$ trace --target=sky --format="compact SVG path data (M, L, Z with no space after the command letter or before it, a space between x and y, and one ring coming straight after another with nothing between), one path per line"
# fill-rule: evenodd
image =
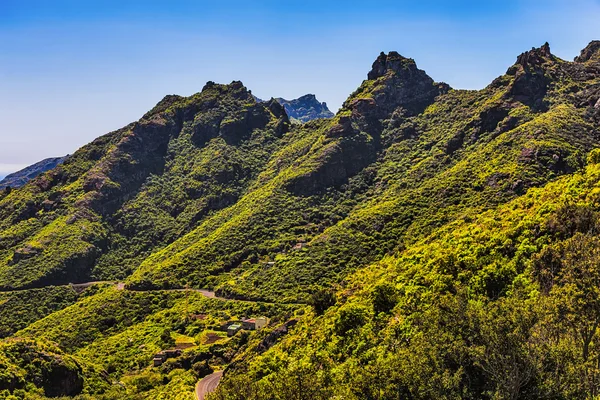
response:
M259 98L282 97L290 99L312 92L335 112L349 94L359 86L379 53L394 50L412 59L434 79L462 89L480 89L505 72L520 53L548 41L555 55L571 61L592 39L600 39L600 0L455 0L301 1L105 0L0 0L0 176L46 158L68 154L97 137L138 119L167 94L190 95L200 90L209 79L223 84L239 79Z

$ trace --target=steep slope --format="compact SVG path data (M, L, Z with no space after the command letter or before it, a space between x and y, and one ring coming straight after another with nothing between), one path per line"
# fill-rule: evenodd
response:
M58 359L65 354L69 366L80 365L78 392L101 399L190 397L195 380L225 367L225 379L215 397L227 399L319 398L582 398L598 395L596 325L597 205L600 134L600 52L595 41L572 63L552 55L548 45L523 53L504 75L479 91L454 90L428 76L414 61L393 52L379 55L361 86L349 97L336 117L291 126L286 110L276 100L260 104L240 82L219 85L209 82L201 92L188 98L169 95L139 121L100 138L76 152L64 164L17 189L0 193L0 288L5 289L45 287L3 294L0 303L25 314L17 322L8 317L0 355L21 366L10 347L14 340L39 340L26 353ZM267 329L225 337L223 329L243 316L269 316ZM24 384L0 388L21 398L44 389L20 366L11 375ZM47 285L99 279L125 279L125 286L102 283L75 295L69 287L51 288ZM184 347L183 354L159 367L150 366L157 350ZM237 300L210 298L184 287L216 289L218 295ZM43 294L66 293L67 300L46 305ZM48 309L27 313L40 304Z
M338 289L335 304L321 316L305 318L295 331L270 351L260 355L251 343L213 399L267 399L275 391L283 399L294 398L286 395L310 387L311 399L326 399L335 394L343 399L450 398L587 398L597 393L599 372L596 365L600 349L598 341L598 294L600 227L598 195L600 191L600 152L596 150L590 155L590 164L584 172L562 178L495 209L476 215L467 215L449 224L395 256L388 257L348 278Z
M65 354L55 346L29 339L17 339L13 340L0 342L0 364L2 372L0 376L0 397L5 398L18 398L27 393L30 398L52 398L79 395L83 390L85 380L94 381L99 386L107 387L111 384L107 380L94 370L93 364L83 364L75 357Z
M165 286L182 285L182 278L198 286L210 285L216 280L229 279L222 273L243 266L244 271L253 268L263 269L261 258L272 258L301 241L309 240L348 214L369 186L369 182L359 185L348 182L375 162L383 147L381 131L383 121L397 108L409 116L423 111L447 86L437 84L422 71L418 70L414 61L394 53L389 56L382 55L375 65L385 64L384 71L368 80L348 101L341 112L332 121L322 121L317 125L304 125L295 129L293 142L273 155L267 168L258 179L259 185L254 187L234 205L215 214L206 220L193 231L144 261L130 280L133 287ZM302 278L284 285L304 285ZM322 218L325 213L336 213L330 218ZM358 179L369 179L363 175Z
M336 117L319 129L310 129L311 143L289 167L261 177L262 187L251 192L232 207L217 213L194 231L146 260L132 278L133 286L146 287L151 284L182 285L182 280L201 286L217 284L220 292L234 296L280 300L288 296L303 299L319 285L337 282L348 272L366 265L420 238L463 213L472 210L478 212L509 200L562 174L575 171L583 165L586 152L598 144L600 136L589 104L582 100L596 83L597 76L583 64L565 62L557 58L545 46L523 54L505 75L481 91L458 91L434 82L410 60L393 53L380 55L368 78L349 99ZM291 160L285 147L272 160ZM276 261L275 267L264 268L267 260Z
M45 172L50 170L63 163L69 155L63 157L51 158L45 159L23 169L14 173L8 175L0 180L0 189L3 189L7 187L17 188L22 186L32 179Z
M194 223L213 210L225 207L235 201L256 176L286 130L289 123L283 109L277 102L257 103L239 81L229 85L208 84L202 92L189 98L168 96L138 122L98 139L74 154L61 166L33 180L20 190L6 191L0 198L0 215L4 218L0 225L0 287L17 288L86 280L91 276L106 277L124 276L146 252L171 240L192 227Z
M256 352L251 343L212 399L267 399L275 392L280 399L294 398L287 394L303 392L313 399L342 398L346 399L511 398L591 398L598 395L598 320L599 234L600 150L593 150L588 157L586 170L565 176L540 188L530 188L527 193L503 205L481 212L475 207L422 239L412 241L403 250L353 274L337 287L335 301L323 295L315 298L315 315L302 321L295 331L274 348L263 354ZM548 118L554 107L566 108L567 114L542 124L534 118L528 123L537 129L554 127L562 139L583 131L595 137L600 113L598 83L597 45L593 42L573 64L552 58L546 46L522 55L508 74L517 78L510 86L510 95L526 100L530 107ZM592 130L572 131L572 121L579 121ZM527 85L517 81L531 72ZM531 90L543 95L542 100L532 98ZM513 135L511 145L518 144ZM537 70L542 59L543 70Z

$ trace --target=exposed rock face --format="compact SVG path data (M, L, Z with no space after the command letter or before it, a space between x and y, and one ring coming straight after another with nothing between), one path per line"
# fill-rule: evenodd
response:
M0 181L0 189L8 187L17 188L22 186L32 179L43 173L52 169L61 164L66 160L68 156L52 158L45 159L21 170L11 174L7 175L4 179Z
M227 108L222 103L228 99L237 102L254 103L254 98L241 81L235 81L228 85L218 85L212 82L207 83L200 94L215 93L209 100L182 102L180 96L167 96L150 112L139 121L134 123L109 155L85 177L84 188L90 194L87 199L92 209L102 214L110 214L131 197L150 174L159 174L163 171L169 142L178 137L184 126L189 126L193 133L191 138L197 146L201 147L213 138L220 137L229 145L237 145L248 138L255 129L265 129L271 122L271 113L280 116L274 127L276 134L281 135L289 129L289 121L281 106L272 102L264 103L256 103L248 107L235 110Z
M543 99L548 91L549 78L546 73L548 65L554 62L555 58L551 53L549 44L545 43L542 47L533 49L520 55L517 59L517 63L508 69L507 75L514 75L515 79L510 94L514 99L528 105L537 110L544 110Z
M7 253L0 263L0 281L4 276L16 286L31 287L89 280L101 257L111 244L114 237L99 226L99 221L107 221L121 235L140 237L140 231L148 234L144 246L153 246L155 242L171 240L173 230L188 229L209 213L233 204L265 165L270 155L268 148L275 149L279 140L290 129L290 122L283 106L274 100L258 103L240 81L225 85L208 82L201 92L189 97L167 96L138 121L98 139L78 151L55 169L32 180L22 190L27 201L8 201L0 209L0 218L16 224L25 219L49 215L44 221L53 222L58 218L56 231L65 233L65 239L30 247L26 242L1 243L3 252L10 248L11 258ZM138 208L128 206L146 189L143 184L153 184L149 177L160 176L171 182L159 190L167 199L175 196L171 192L178 191L178 200L171 203L152 200L152 217L138 218ZM170 232L145 223L156 214L169 225ZM0 190L0 201L11 195L19 198L15 190ZM15 273L7 272L7 268L14 269ZM183 213L181 220L174 221Z
M292 121L300 122L304 123L315 119L324 118L331 118L335 115L328 108L326 102L319 102L314 94L308 94L293 100L288 100L281 98L276 98L275 100L285 107L286 112Z
M414 60L406 58L394 51L387 54L381 53L374 63L361 87L346 100L339 114L336 124L332 124L326 133L327 138L332 141L315 159L318 167L306 174L296 178L288 185L288 189L297 194L312 194L328 187L342 184L375 161L381 149L381 135L384 121L392 116L400 122L421 112L428 106L434 102L436 97L449 90L449 85L436 83L423 71L418 69Z
M45 369L42 384L46 397L74 396L82 392L84 382L81 369L78 365L74 368L66 365L60 361L50 360L51 362L52 368L46 370Z
M579 62L581 63L586 62L590 60L600 58L600 41L596 40L591 42L581 52L579 56L575 57L575 62Z
M372 69L368 74L368 81L376 81L376 86L372 93L372 97L379 108L381 117L387 117L395 110L400 108L405 116L414 115L424 110L440 94L449 90L449 86L445 84L437 84L423 71L419 69L413 59L403 57L399 53L391 51L388 55L382 52L372 65Z

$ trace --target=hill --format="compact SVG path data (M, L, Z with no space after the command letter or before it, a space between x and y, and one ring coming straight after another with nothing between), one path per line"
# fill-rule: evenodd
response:
M36 367L28 371L12 349L14 341L31 340L18 357L65 359L64 375L79 383L67 394L103 398L188 398L197 379L224 368L224 378L213 399L293 399L301 392L309 399L332 398L587 398L599 391L596 289L597 262L600 125L600 48L593 41L573 63L552 55L548 44L521 54L507 72L482 90L456 90L431 78L411 60L395 52L379 54L366 78L334 117L295 125L279 101L259 102L240 81L225 85L208 82L201 92L189 97L167 96L138 121L85 145L58 167L35 178L21 188L0 193L0 290L0 305L20 312L7 318L0 361L20 367L0 379L0 394L50 396ZM228 338L223 329L245 316L268 316L270 325L259 331L242 331ZM160 349L183 349L182 354L154 368L153 357ZM102 281L79 292L68 283ZM212 298L191 289L212 289L218 297Z
M65 161L68 156L65 157L49 158L36 163L21 170L3 177L0 181L0 189L3 189L7 187L16 188L21 187L30 180L45 172L54 168Z

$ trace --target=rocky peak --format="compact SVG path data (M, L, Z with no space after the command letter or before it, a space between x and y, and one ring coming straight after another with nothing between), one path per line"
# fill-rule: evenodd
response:
M184 99L184 97L177 95L166 95L162 100L157 103L155 107L154 107L143 116L143 118L149 118L153 115L163 112L178 102Z
M367 74L368 79L363 84L348 100L344 106L357 114L365 116L366 109L369 115L378 119L385 119L399 108L399 115L409 116L417 114L425 109L441 93L449 90L449 86L444 84L438 84L422 70L418 69L415 60L401 56L398 52L393 51L387 54L382 52L374 62L371 71ZM365 98L372 99L372 102L356 101Z
M551 53L550 47L548 41L544 45L539 48L532 48L532 50L522 53L517 59L516 65L519 65L526 69L530 67L536 67L541 66L544 62L553 57Z
M289 117L294 121L302 123L321 118L330 118L334 115L328 108L325 102L320 103L314 94L307 94L293 100L288 100L281 98L274 99L284 107Z
M589 61L593 59L600 59L600 41L596 40L589 43L581 52L579 56L575 57L575 62L581 63Z
M0 189L3 189L7 187L16 188L20 187L45 172L50 170L63 163L70 156L68 155L63 157L51 158L45 159L14 173L7 175L4 179L0 180Z
M239 99L246 99L250 100L255 98L251 93L251 91L247 89L241 81L233 81L229 84L219 84L212 81L208 81L203 88L201 93L205 93L213 91L220 95L229 95L234 98Z
M304 101L308 102L317 101L316 95L314 94L307 94L302 96L297 99L299 101Z
M507 74L515 77L509 94L513 99L528 105L537 110L544 110L546 107L544 100L548 89L549 79L548 73L550 73L554 64L555 58L552 54L548 42L539 48L532 48L532 50L525 52L518 56L516 63L507 70Z
M395 51L391 51L388 55L383 52L382 51L373 64L371 70L368 74L368 79L373 80L377 79L391 72L398 73L405 70L417 70L416 64L413 59L405 58Z

